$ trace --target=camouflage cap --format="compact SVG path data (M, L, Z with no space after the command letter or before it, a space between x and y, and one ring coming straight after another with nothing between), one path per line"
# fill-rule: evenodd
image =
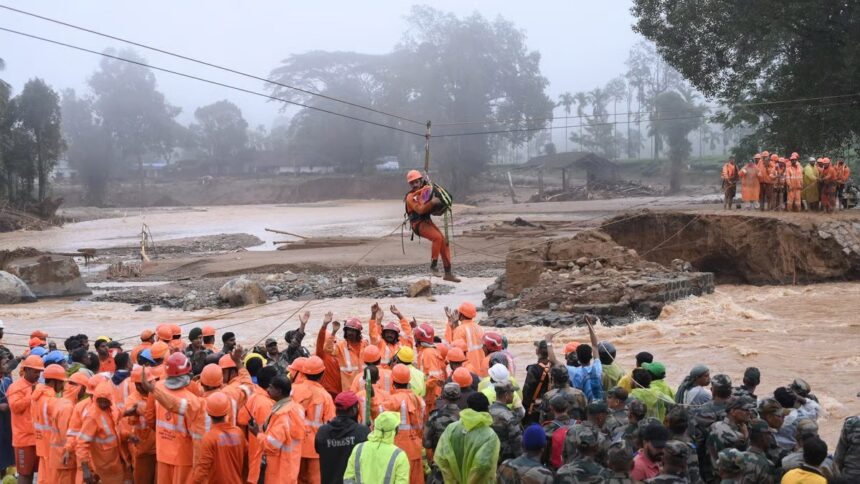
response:
M619 386L615 386L607 391L607 398L614 398L623 402L627 400L629 395L627 390Z
M740 451L734 448L728 448L719 452L719 453L716 465L719 471L734 473L741 472L745 466L744 459L744 454Z
M588 404L587 409L587 415L591 416L592 415L604 413L608 413L608 407L606 402L602 400L595 400Z
M560 411L566 411L570 406L568 399L562 394L558 393L558 394L552 396L549 402L550 407L555 410Z
M729 398L726 404L726 410L728 411L738 409L749 411L753 410L755 408L755 404L751 398L744 396L736 396Z
M444 385L442 393L442 398L453 401L459 399L461 394L460 388L458 383L451 382Z
M711 385L716 388L732 388L732 383L731 379L728 375L724 374L718 374L711 377Z
M804 380L800 378L795 378L789 386L789 388L793 390L797 393L802 396L808 395L811 391L810 385Z
M764 398L759 404L758 410L761 415L785 415L790 411L784 408L776 399L772 398Z
M640 400L634 399L628 403L628 414L633 415L641 419L647 414L647 405Z
M750 434L764 434L769 432L769 426L766 421L759 419L755 419L750 422Z
M817 424L814 420L807 418L801 418L796 421L796 434L799 436L811 436L818 435L819 428Z
M577 446L595 446L598 444L600 436L598 430L594 427L590 425L580 425L574 430L575 434L575 441Z
M673 456L686 459L688 455L690 450L689 445L684 442L677 440L669 440L666 444L664 448L664 454L666 455Z
M757 385L760 383L761 374L759 369L755 367L748 367L744 373L744 380L748 381L752 384Z

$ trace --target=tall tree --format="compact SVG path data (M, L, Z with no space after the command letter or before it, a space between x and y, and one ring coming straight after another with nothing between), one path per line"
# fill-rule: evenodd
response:
M110 130L119 154L125 161L137 164L140 187L143 191L143 163L146 156L152 153L164 153L172 146L174 134L169 128L175 124L174 120L181 110L167 103L164 96L157 88L155 77L151 70L143 66L109 58L103 58L99 69L88 80L95 97L94 106L97 115L103 122L103 126ZM121 50L117 56L143 63L144 59L132 50Z
M191 128L197 134L199 145L204 151L210 161L220 170L226 165L236 161L241 151L246 147L248 139L247 131L248 123L243 117L239 107L227 100L222 100L209 105L197 108L194 113L197 124Z
M676 193L680 190L683 162L688 159L692 148L688 135L702 123L703 108L694 104L691 99L686 99L676 91L671 91L660 94L655 100L656 114L651 118L651 123L657 133L664 137L669 147L670 171L670 193Z
M860 87L860 7L858 2L806 0L783 2L775 0L674 2L662 0L635 0L632 12L637 19L633 29L657 44L660 54L700 91L710 98L717 98L731 109L730 114L719 117L728 127L750 125L757 127L746 144L752 151L758 146L784 147L788 151L819 152L823 150L841 150L854 143L860 130L860 112L855 105ZM846 96L842 98L813 101L799 100L824 96ZM761 19L785 19L779 22L770 22L763 28Z
M66 147L61 135L61 114L58 94L40 79L36 78L27 82L17 100L18 116L21 126L32 139L33 145L33 157L38 180L38 201L42 202L46 198L48 183L48 176L56 164L58 158Z
M563 107L565 114L565 151L568 151L568 139L569 137L568 128L571 111L572 106L576 104L576 101L573 95L569 92L565 92L560 94L556 106L559 106Z
M110 130L105 127L102 120L97 117L92 99L78 97L73 89L68 89L63 92L62 105L63 118L62 123L63 135L68 145L67 157L70 165L77 169L85 189L85 202L95 206L103 206L111 174L114 167L115 154Z

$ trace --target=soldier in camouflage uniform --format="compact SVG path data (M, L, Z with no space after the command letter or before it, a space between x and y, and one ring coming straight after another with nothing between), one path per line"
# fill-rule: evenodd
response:
M726 374L716 374L711 379L711 386L712 400L702 406L689 408L693 416L695 425L693 429L693 442L696 447L701 474L704 481L708 483L716 481L717 479L711 460L708 454L706 444L710 431L710 427L715 423L724 419L726 415L726 401L731 397L732 387L731 379Z
M773 484L777 482L776 468L772 462L766 457L766 450L773 441L773 437L766 422L760 419L755 419L750 424L750 443L749 450L744 453L744 462L745 464L743 476L745 481L764 484Z
M554 475L548 468L541 464L541 459L547 440L546 435L540 425L532 424L523 433L523 455L500 463L497 473L497 483L502 484L552 484L554 480Z
M598 452L596 456L597 461L601 463L605 462L605 458L610 442L609 438L604 434L602 429L606 419L608 411L605 401L595 401L588 404L587 411L587 420L573 426L568 431L565 440L563 457L565 463L569 463L578 457L578 433L586 430L591 433L595 433L598 437Z
M731 397L726 406L727 414L723 421L714 423L711 427L706 445L713 465L715 465L719 454L723 449L734 448L743 451L747 449L749 442L749 434L748 423L750 419L750 411L753 407L752 401L745 397Z
M612 436L612 440L623 440L630 449L638 449L637 438L639 430L638 423L646 418L647 412L647 406L640 400L632 399L628 405L628 421L627 425L616 430L616 433Z
M550 461L553 451L553 446L552 442L554 433L563 428L570 429L568 428L576 422L567 414L569 402L562 394L556 394L549 401L550 408L554 415L553 419L542 426L546 436L547 444L543 461L549 465L553 470L557 469L556 465Z
M522 445L522 429L520 424L521 418L518 418L507 406L513 402L515 387L509 382L504 383L497 383L494 385L496 396L496 401L489 406L489 412L493 419L492 428L498 437L501 445L499 459L501 461L517 457L520 453Z
M750 398L754 401L757 401L758 399L755 393L757 387L760 383L760 370L755 367L748 367L744 373L742 385L733 389L732 396L745 396Z
M659 475L645 481L648 484L685 484L689 483L686 464L691 451L687 443L675 440L669 440L666 444L663 450L662 463L662 468Z
M785 415L789 412L775 398L765 398L759 404L758 410L759 418L767 422L772 438L766 452L767 457L778 469L781 465L781 461L789 452L777 445L775 436L784 423Z
M783 457L780 470L782 475L790 469L799 468L804 464L803 455L803 445L806 440L815 437L819 437L818 432L819 428L816 422L807 418L802 418L797 421L796 426L796 435L797 445L796 450ZM822 475L829 480L839 475L835 465L834 459L828 455L822 463L818 467Z
M692 426L692 418L689 411L684 407L679 405L672 408L667 415L667 426L670 433L670 439L682 442L688 445L687 460L686 466L687 470L687 476L691 484L701 484L704 482L701 477L696 447L690 435Z
M593 425L580 425L576 431L569 431L568 438L573 432L575 439L572 444L575 448L576 458L561 467L557 474L556 484L595 484L604 482L603 476L607 470L597 462L596 458L602 441L606 440L598 428Z
M549 402L553 396L560 394L564 396L568 401L568 413L573 420L581 420L585 419L587 402L585 394L582 391L571 386L568 371L566 367L562 365L556 365L550 369L550 377L552 384L552 388L543 396L540 408L540 423L545 422L553 417L553 415L549 407Z
M622 440L612 441L607 452L607 467L602 474L604 484L633 484L634 482L630 476L630 471L632 467L633 455L633 450Z
M715 467L721 480L715 482L722 484L743 484L743 470L745 465L743 452L733 448L729 448L721 451L718 456Z
M440 437L448 425L459 420L459 414L460 410L457 404L460 398L460 386L456 383L452 382L444 385L440 400L444 402L444 405L439 406L431 412L427 423L424 430L423 446L428 452L428 460L431 466L431 472L427 480L428 484L438 483L440 484L444 481L432 457L432 453L435 449Z
M842 477L852 480L856 482L860 482L860 416L852 416L845 420L836 449L834 459L836 466L841 473Z
M604 431L611 436L615 434L617 430L622 428L628 424L628 412L627 408L628 396L627 390L617 386L608 390L607 395L607 404L609 408L609 412L604 427Z

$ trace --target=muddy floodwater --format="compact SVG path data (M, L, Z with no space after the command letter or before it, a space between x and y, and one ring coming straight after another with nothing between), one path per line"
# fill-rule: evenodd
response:
M629 370L637 351L647 350L668 367L668 381L675 387L695 363L709 364L712 374L726 372L738 383L745 367L756 366L762 370L762 384L757 393L762 396L800 376L808 381L827 412L820 421L822 434L831 446L835 445L841 423L846 416L860 413L860 337L860 285L851 282L788 287L719 286L715 294L679 301L666 308L658 321L643 321L621 327L598 327L598 337L615 342L620 362ZM134 312L134 307L117 303L99 303L56 300L0 308L7 331L6 344L23 345L27 335L35 328L45 329L62 348L61 337L84 331L92 337L105 334L121 339L130 347L141 329L167 321L182 324L205 318L212 318L204 323L236 332L241 345L252 345L271 334L280 339L285 331L297 325L295 317L283 322L297 311L310 311L312 315L305 344L313 348L319 324L325 312L331 310L339 320L355 314L366 321L372 300L348 299L280 302L234 312L227 310L186 312L156 308L151 312ZM430 322L441 332L443 325L443 307L455 305L465 299L480 301L482 290L492 281L487 278L472 278L459 285L454 293L438 296L434 300L397 298L380 301L384 308L396 304L407 316ZM525 366L533 360L533 341L549 333L550 328L524 327L501 330L507 335L516 356L517 372L523 379ZM587 333L579 328L573 328L556 336L557 348L569 340L586 341ZM185 331L203 323L199 322L185 327Z

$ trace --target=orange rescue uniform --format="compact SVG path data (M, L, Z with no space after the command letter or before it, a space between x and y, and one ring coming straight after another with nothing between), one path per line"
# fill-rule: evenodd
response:
M33 385L22 377L12 383L7 390L7 400L10 408L12 429L12 444L15 450L16 466L21 467L22 463L18 461L23 452L31 452L35 454L36 441L34 431L33 421L31 413L31 397L33 393Z
M191 482L195 484L243 484L242 471L245 454L245 437L238 427L226 422L214 423L211 429L204 435L200 447L200 456L194 468Z
M73 453L66 454L65 450L66 438L75 404L69 399L65 398L65 393L69 392L68 385L63 398L57 399L50 415L53 428L50 439L50 447L48 461L49 465L47 482L55 484L71 484L75 482L76 474L76 460Z
M786 210L792 210L796 206L798 210L801 208L801 197L803 185L803 167L798 163L793 165L789 163L786 168L786 183L788 191L787 205Z
M463 320L453 331L451 343L459 340L464 342L467 348L465 352L467 359L465 365L472 371L482 377L488 376L480 372L485 356L482 343L483 331L481 327L472 320Z
M127 457L122 454L122 448L116 424L119 418L119 411L113 404L109 410L103 410L95 403L90 409L83 421L76 445L76 456L81 465L87 463L93 475L97 474L100 478L100 482L107 484L122 484L126 479L130 479L130 473L126 463Z
M425 402L426 408L434 408L437 400L440 396L446 379L446 363L435 346L426 346L422 343L417 344L417 357L415 360L415 366L425 374ZM426 412L425 419L429 417L429 412Z
M267 391L256 385L254 385L252 394L245 405L240 408L237 418L238 424L243 427L247 427L252 417L258 426L262 426L268 417L275 402L269 396ZM246 482L256 484L259 480L260 467L262 461L263 449L262 445L257 438L249 437L248 444L248 474Z
M40 475L48 475L48 457L50 446L52 426L50 425L49 412L49 406L53 405L52 401L56 399L56 392L49 386L42 384L38 384L32 394L30 410L33 424L36 453L39 458L39 467L38 471Z
M422 200L430 195L426 192L433 188L428 185L417 190L411 191L405 196L406 211L409 216L412 230L421 237L431 241L431 260L438 260L441 255L443 263L443 268L448 271L452 266L449 244L443 233L439 229L433 222L430 215L434 207L430 203L426 203Z
M758 177L758 167L754 164L750 162L745 167L740 170L742 199L745 202L758 202L760 195L760 183Z
M316 434L321 426L336 416L333 400L319 382L307 380L299 384L294 384L292 391L292 400L302 408L304 412L305 435L302 442L301 459L299 482L316 484L320 483L321 478L319 466L319 456L315 449L314 443Z
M324 345L325 352L335 358L338 364L342 389L349 388L356 377L363 371L364 367L361 357L361 352L369 343L364 339L357 343L351 343L345 340L338 341L336 335L332 335L326 338Z
M401 346L413 347L412 332L411 326L408 321L404 319L400 319L400 329L398 342L393 344L387 343L382 337L382 325L378 323L374 318L369 321L370 331L370 338L371 344L377 346L382 356L381 361L381 365L389 368L391 360L399 350Z
M131 435L137 439L136 443L129 442L129 450L133 466L133 475L135 484L151 484L155 482L156 472L156 456L154 422L147 420L147 410L156 404L153 396L144 397L134 389L125 401L125 409L135 408L135 414L125 418L125 423Z
M400 416L400 424L394 440L395 445L405 452L410 462L410 484L424 484L424 469L422 461L423 441L423 428L425 408L424 400L414 394L412 389L395 389L389 398L386 406L387 410L398 412Z
M385 411L385 407L388 402L391 393L375 389L374 387L371 399L371 406L370 410L371 414L371 421L367 422L365 418L367 402L367 394L366 390L363 390L356 392L359 408L358 422L363 424L369 427L373 427L373 422L379 414Z
M325 389L331 394L333 398L342 391L343 386L340 371L340 362L327 351L325 347L326 341L333 337L331 333L325 330L321 327L318 333L315 349L315 353L323 362L325 366L325 371L320 382Z
M156 403L152 410L147 409L147 420L155 419L156 441L157 482L184 483L189 482L192 474L192 467L195 462L195 450L202 438L202 429L199 423L203 421L202 414L204 405L203 400L189 389L190 385L176 390L167 389L162 382L157 382L153 393Z
M298 482L301 465L303 442L307 434L307 429L304 423L305 415L304 409L290 398L275 403L263 427L263 432L259 433L257 437L260 447L264 449L267 463L265 478L265 482L275 482L287 484L294 484ZM317 473L319 466L317 461Z
M379 391L389 393L393 390L392 384L391 371L389 368L377 367L379 375L379 379L376 384L373 385L375 391ZM350 391L357 393L365 389L365 379L361 373L355 376L355 378L350 386Z

